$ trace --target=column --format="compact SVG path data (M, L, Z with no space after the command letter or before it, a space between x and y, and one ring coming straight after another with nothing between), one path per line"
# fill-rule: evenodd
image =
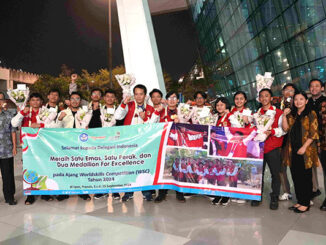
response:
M165 95L166 92L163 75L153 27L149 8L147 0L117 0L117 4L119 20L123 51L126 72L132 74L136 77L137 84L144 84L150 92L154 88L160 89Z

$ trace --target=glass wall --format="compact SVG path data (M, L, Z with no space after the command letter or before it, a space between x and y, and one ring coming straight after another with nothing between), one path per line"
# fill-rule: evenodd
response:
M314 77L325 81L326 75L326 0L188 0L198 34L201 56L205 69L206 76L214 83L216 94L232 98L234 91L241 90L246 92L251 106L255 104L256 92L255 75L270 71L275 78L272 89L275 95L279 95L284 84L288 82L293 82L301 89L306 90L310 79Z

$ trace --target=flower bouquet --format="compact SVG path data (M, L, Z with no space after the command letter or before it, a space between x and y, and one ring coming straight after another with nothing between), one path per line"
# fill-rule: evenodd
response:
M116 78L123 91L123 100L127 97L132 95L131 90L131 86L135 84L136 78L129 74L123 74L121 75L115 75Z
M83 106L82 108L77 111L76 115L76 119L80 122L82 122L84 119L87 113L89 112L88 107L89 106Z
M261 114L260 111L254 114L254 118L257 129L257 134L255 138L254 139L255 141L264 142L267 138L267 134L266 136L265 132L271 129L272 124L273 124L276 113L276 110L267 110L265 114Z
M248 109L244 109L242 113L238 111L236 111L232 114L229 116L229 120L232 126L232 127L236 127L241 128L245 127L245 123L243 119L243 116L248 116L248 118L251 117L251 111Z
M9 98L15 105L19 107L20 110L23 110L26 105L29 95L29 89L28 87L24 89L19 88L15 89L8 89L7 93L9 97Z
M37 123L42 123L46 125L50 123L55 119L57 115L57 111L56 109L51 107L52 108L46 108L48 107L44 106L39 110L39 112L36 118L37 118Z
M177 115L180 122L181 123L185 123L189 121L189 120L192 116L193 112L193 108L188 104L184 103L180 103L177 110L178 115Z
M270 89L272 84L274 80L274 78L270 75L273 73L269 72L265 72L264 76L263 76L259 74L256 77L257 98L257 102L259 98L259 93L262 89L266 88Z
M116 121L115 120L114 116L115 110L114 108L103 108L101 115L101 118L104 126L109 127L114 125Z
M211 108L204 106L206 107L200 108L196 108L192 119L193 123L198 123L202 125L210 125L214 126L216 125L217 117L216 115L212 115L210 109Z

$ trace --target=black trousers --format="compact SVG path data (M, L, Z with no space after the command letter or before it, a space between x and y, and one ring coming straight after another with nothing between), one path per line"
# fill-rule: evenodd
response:
M281 180L280 177L282 161L281 158L281 150L280 148L276 148L276 149L264 154L263 168L262 188L262 193L264 189L264 175L266 164L267 164L270 170L272 180L271 184L272 186L272 191L270 195L276 197L278 197L280 193Z
M160 189L158 193L159 196L165 196L167 194L168 190L166 189ZM182 196L183 198L184 194L184 193L176 191L176 196Z
M326 193L326 150L322 150L321 153L321 164L323 169L324 185L324 189Z
M303 155L299 155L295 153L292 153L292 157L291 166L290 168L295 190L297 201L298 204L304 206L309 206L310 205L310 201L312 197L312 168L306 169Z
M0 165L2 178L3 184L3 192L5 200L8 201L12 200L14 198L15 190L14 168L14 160L12 156L11 158L1 159L0 160Z

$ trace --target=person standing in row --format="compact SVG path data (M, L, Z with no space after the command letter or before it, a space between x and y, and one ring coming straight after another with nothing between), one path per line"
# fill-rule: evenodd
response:
M239 91L234 94L233 100L234 98L234 107L229 114L229 118L230 124L231 127L242 128L247 128L251 127L252 113L250 109L246 107L247 101L247 97L246 93L242 91ZM243 204L247 202L243 199L234 199L235 198L231 199L232 202L236 202L239 204Z
M272 104L273 95L271 89L266 88L259 91L259 102L261 103L262 107L258 109L255 115L257 119L256 124L258 124L260 119L264 122L268 119L273 121L271 128L266 131L261 133L265 133L267 137L264 144L264 155L262 185L262 193L264 189L264 175L266 164L267 164L271 173L272 181L272 191L270 194L270 209L274 210L278 210L278 200L280 192L280 184L281 186L280 175L282 162L281 153L281 148L283 141L283 135L285 134L282 128L282 110L278 109L274 106ZM251 201L251 206L257 206L261 203L258 201Z
M3 184L3 194L6 202L10 205L16 205L17 203L14 197L15 191L14 166L14 157L17 153L16 146L16 129L11 125L11 121L13 116L7 109L7 107L4 93L0 92L0 165L1 173Z
M167 107L165 108L160 108L160 115L159 122L172 122L177 123L179 122L177 116L177 105L179 101L178 95L176 92L170 91L172 92L167 93L166 97L167 103ZM158 203L163 201L166 197L167 191L166 189L161 189L163 190L159 190L158 196L155 198L155 202ZM176 196L177 200L181 202L185 202L184 194L181 192L176 191Z
M27 105L22 111L18 112L16 116L12 118L11 123L13 127L26 127L39 128L43 128L46 126L42 123L37 123L37 117L42 106L43 99L41 95L38 93L32 93L29 97L29 108ZM34 203L35 201L35 196L31 195L30 194L25 201L25 205L30 205ZM42 199L46 201L52 201L53 197L49 195L42 195L41 198ZM22 144L22 137L20 134L20 141Z
M114 117L114 116L116 109L115 102L116 104L116 92L113 90L111 90L110 89L105 91L103 98L105 104L104 105L100 105L100 115L101 127L111 127L116 125L116 121ZM97 199L108 196L107 194L98 194L94 195L94 198ZM113 193L113 199L118 200L120 199L120 194L118 193ZM93 112L93 117L94 115L94 110ZM94 108L94 103L93 106Z
M321 103L321 107L320 114L322 119L321 120L322 125L320 133L320 158L323 170L324 180L324 191L326 195L326 100ZM320 208L322 211L326 211L326 196Z
M131 100L130 96L126 97L117 109L115 113L115 120L124 120L124 125L131 125L147 123L151 122L152 115L154 112L154 108L146 103L145 100L147 92L147 88L143 85L139 84L133 88L134 100ZM133 198L133 192L126 192L124 196L122 197L122 201L125 202L132 198ZM152 201L152 195L151 191L142 191L144 197L148 201ZM159 117L159 113L157 112L155 117Z
M60 112L57 118L57 127L62 128L86 128L87 124L87 123L90 119L92 115L90 111L86 112L83 111L80 107L82 97L81 96L78 92L72 92L69 99L70 107ZM67 195L58 195L57 198L58 201L61 201L65 199L67 199L70 197ZM89 200L91 199L89 195L87 194L83 194L78 196L84 200ZM86 114L84 115L82 117L82 114Z
M320 112L319 114L321 107L321 103L326 100L326 97L322 95L323 90L324 92L323 82L317 79L312 79L309 83L309 90L311 94L311 97L309 98L307 106L315 112L318 118L319 132L322 132L322 118ZM317 175L317 170L315 166L313 166L312 169L313 186L313 190L312 199L320 195L322 193L319 189L319 185ZM322 134L318 136L322 137Z
M292 108L293 106L293 99L294 95L299 91L293 83L288 83L283 86L282 91L282 95L283 97L279 106L277 107L283 111L287 108ZM282 164L281 169L280 175L281 185L283 192L282 196L281 194L278 200L282 201L291 200L292 196L290 188L290 184L287 175L287 169L288 169L286 165ZM285 135L283 141L282 149L284 149L285 144L287 140L287 135Z
M307 95L303 92L298 92L294 97L294 105L292 110L287 107L284 111L284 115L282 121L283 130L288 133L283 160L286 165L290 166L293 181L297 200L297 203L289 208L296 213L303 213L310 210L310 201L312 197L312 167L314 166L318 167L319 163L317 148L317 142L319 138L318 131L318 120L315 111L311 110L307 107L308 99Z
M229 115L229 111L231 108L229 101L224 97L219 97L215 102L213 112L217 113L218 115L218 120L216 126L219 127L230 127L230 123L228 119ZM220 204L224 206L228 205L229 201L229 197L225 197L217 196L213 199L212 204L216 205ZM225 178L224 176L226 172L226 168L222 167L218 174L218 179ZM219 146L215 145L213 145L217 148Z

